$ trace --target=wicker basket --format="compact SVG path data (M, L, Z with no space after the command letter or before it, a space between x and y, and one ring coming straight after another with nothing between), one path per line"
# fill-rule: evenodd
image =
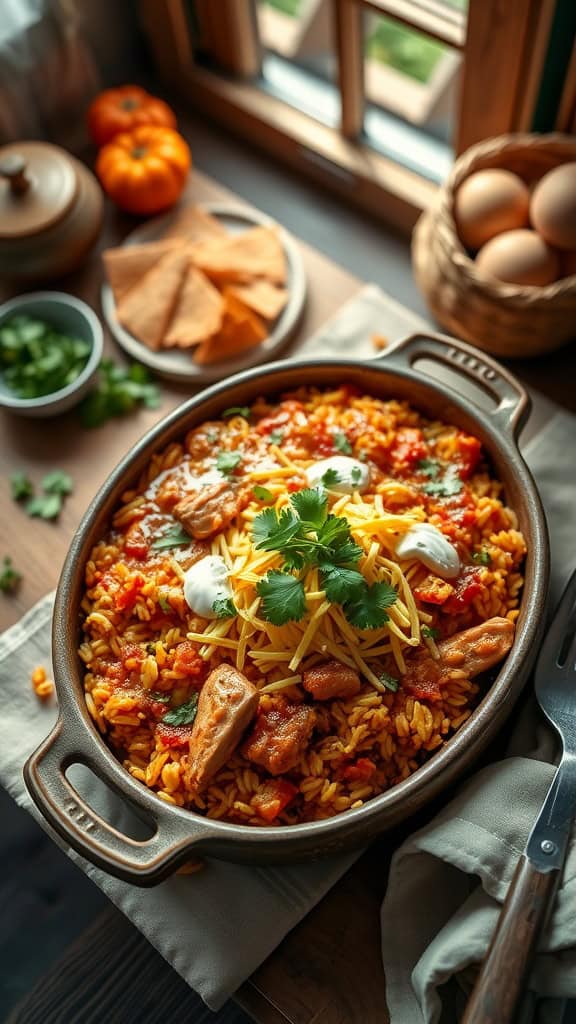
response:
M564 162L576 160L576 138L559 134L540 135L518 134L497 137L475 145L459 158L431 208L421 216L413 232L412 256L415 278L435 318L453 334L469 341L489 352L506 357L527 357L551 351L576 336L576 274L544 287L517 286L482 277L458 238L453 213L454 196L461 182L474 171L493 167L510 169L531 184L552 168Z

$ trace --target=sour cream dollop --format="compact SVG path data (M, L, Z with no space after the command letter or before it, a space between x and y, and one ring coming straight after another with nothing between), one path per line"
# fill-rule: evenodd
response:
M229 574L225 561L220 555L208 555L196 562L186 571L184 581L184 597L191 610L200 616L207 619L213 619L217 617L213 609L214 601L222 599L227 600L233 596L228 578Z
M428 568L441 577L449 579L458 576L461 568L460 560L456 549L436 527L428 523L416 523L404 534L396 545L396 554L399 559L417 558Z
M356 490L362 493L368 489L370 478L369 469L364 463L354 458L345 456L333 456L314 463L306 469L306 475L310 488L322 484L324 475L330 470L338 474L338 480L326 486L329 490L339 493L351 493Z

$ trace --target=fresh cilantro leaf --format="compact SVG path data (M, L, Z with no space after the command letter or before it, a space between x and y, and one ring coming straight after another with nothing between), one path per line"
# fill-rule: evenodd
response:
M184 545L191 543L191 536L179 525L170 528L161 536L154 541L151 545L151 549L158 550L167 549Z
M365 577L357 570L332 566L327 566L322 568L322 586L326 593L326 596L331 603L342 604L354 596L355 592L366 587Z
M416 467L422 473L432 479L434 479L440 474L440 463L435 459L426 458L418 461Z
M226 418L234 416L239 416L248 419L251 412L250 407L244 406L234 406L228 408L222 412L222 418Z
M381 672L379 676L379 680L385 687L393 692L397 691L399 687L399 680L386 672Z
M9 593L15 590L21 579L21 574L13 568L12 561L9 556L4 556L2 566L0 573L0 591L4 593Z
M397 591L387 583L377 582L371 585L367 584L364 590L355 591L351 600L347 601L344 606L345 615L350 624L360 629L371 629L378 628L386 623L390 619L385 610L397 600Z
M490 554L485 548L481 550L473 553L472 555L472 559L474 563L485 566L490 566L492 560Z
M326 470L321 479L322 483L325 487L329 487L337 483L341 480L340 474L334 468L330 468Z
M241 453L236 451L231 451L221 450L217 456L216 465L218 470L225 475L228 475L232 473L241 461L242 457Z
M254 518L252 531L254 544L257 549L264 550L283 550L286 545L300 529L301 524L293 509L289 507L284 509L278 518L275 510L271 508L266 509Z
M353 450L346 434L342 431L337 431L333 436L333 443L335 448L342 453L346 455L351 455Z
M329 560L333 565L341 567L349 567L355 565L363 553L363 549L350 538L330 552Z
M54 494L64 496L72 493L73 489L73 482L71 477L63 471L59 470L55 470L43 477L42 484L42 489L47 494Z
M25 506L27 514L31 517L39 517L47 520L59 518L58 517L62 508L62 497L58 494L48 494L31 498Z
M335 516L331 514L326 519L318 533L318 541L325 547L338 550L345 544L351 541L350 527L346 519L342 517Z
M279 626L291 621L299 621L306 612L306 603L304 587L301 581L292 575L275 570L270 570L264 579L259 581L256 588L259 595L262 599L262 612L265 619Z
M281 444L283 440L284 436L284 431L279 429L275 429L270 433L269 438L269 443L277 446Z
M88 428L98 427L111 418L121 416L134 410L139 403L149 408L157 408L160 404L160 391L154 383L148 370L140 364L134 363L129 367L117 364L108 358L100 362L98 384L84 399L79 406L81 424Z
M462 489L463 485L462 481L458 476L454 468L449 468L441 479L433 481L423 486L424 492L432 496L445 497L453 496L459 493Z
M216 599L213 603L212 608L218 619L223 619L235 617L237 614L237 610L232 599L228 598L229 599Z
M16 501L20 501L31 497L33 493L33 484L24 472L14 472L10 477L11 490L12 498Z
M320 488L307 488L292 495L290 500L302 523L316 530L320 530L327 519L327 496L325 491Z
M362 471L358 466L354 466L351 472L351 478L353 486L357 487L360 482L362 477Z
M197 714L198 698L198 694L194 693L188 701L168 711L162 718L163 723L176 726L192 724Z
M421 629L421 633L424 638L437 639L440 634L438 629L429 627L427 625L423 625Z
M171 694L159 691L149 691L149 697L153 700L165 704L169 703L171 699Z
M158 603L161 609L165 613L171 613L172 609L171 605L165 595L161 594L158 597Z
M270 490L263 486L259 485L255 485L253 488L253 494L258 500L263 502L267 504L273 504L275 501L275 497Z

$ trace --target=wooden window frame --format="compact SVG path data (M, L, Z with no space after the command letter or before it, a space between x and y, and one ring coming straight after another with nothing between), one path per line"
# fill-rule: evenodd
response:
M459 11L443 18L441 0L332 0L342 119L338 129L326 125L260 88L253 79L259 63L255 0L218 0L218 23L212 22L211 52L227 75L194 63L184 0L140 0L143 19L161 74L192 106L233 132L279 157L282 161L402 231L409 233L421 211L433 201L438 186L374 150L362 137L365 97L362 10L371 10L394 18L462 51L464 58L455 140L456 154L483 138L508 132L530 130L556 0L470 0L466 35ZM212 0L197 0L197 5L209 8Z

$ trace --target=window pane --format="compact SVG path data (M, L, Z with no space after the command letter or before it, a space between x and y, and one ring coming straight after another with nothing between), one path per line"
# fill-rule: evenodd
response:
M338 126L340 114L340 101L336 81L337 71L334 44L331 0L258 0L257 12L260 37L264 51L262 86L288 103L331 126Z
M434 180L440 180L448 170L453 158L450 145L453 133L461 57L458 51L389 17L364 11L364 37L366 102L365 131L368 140L373 146ZM453 6L466 4L467 0L450 0Z

